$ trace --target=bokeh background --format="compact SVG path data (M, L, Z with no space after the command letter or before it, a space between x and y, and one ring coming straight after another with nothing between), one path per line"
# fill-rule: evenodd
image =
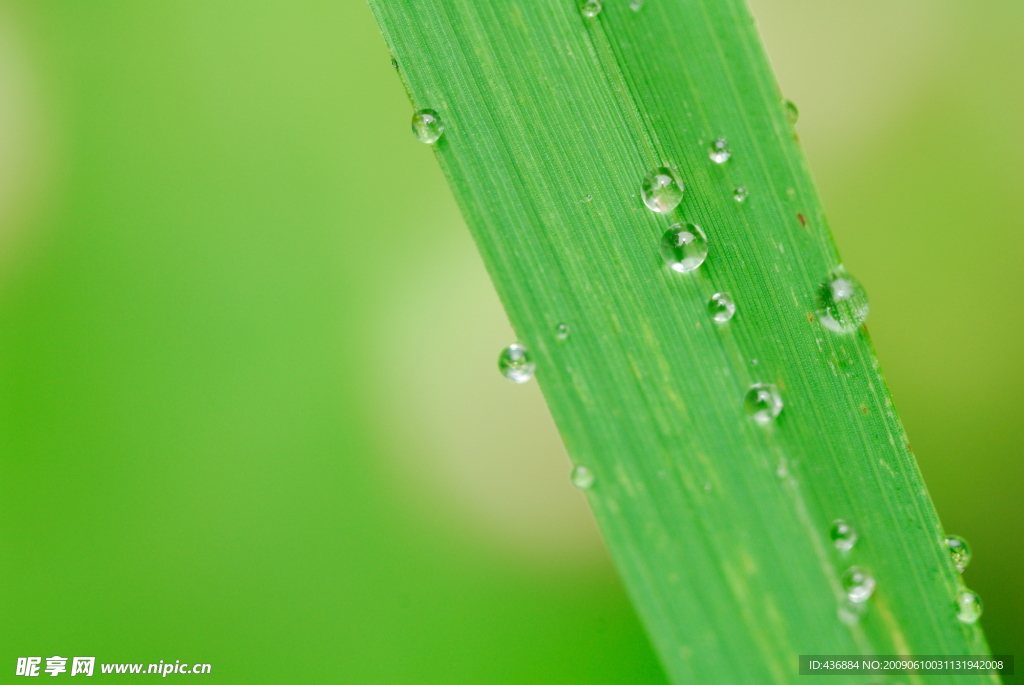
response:
M582 498L568 484L568 463L536 387L511 386L495 372L495 355L513 336L430 151L409 133L410 108L367 6L359 0L90 0L0 0L0 673L11 678L18 655L96 655L101 662L207 661L219 682L388 684L663 683L664 678L608 560ZM995 651L1024 657L1024 344L1024 206L1024 5L1015 1L885 0L753 0L753 6L784 92L801 107L800 131L846 264L872 295L872 337L945 527L972 542L976 557L964 578L987 602L983 623Z

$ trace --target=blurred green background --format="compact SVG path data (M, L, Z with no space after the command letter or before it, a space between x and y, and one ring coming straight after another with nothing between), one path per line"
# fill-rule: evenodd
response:
M11 678L17 656L95 655L100 662L206 661L217 681L245 683L664 683L663 676L607 559L536 387L511 386L496 373L494 356L512 335L435 162L408 130L410 109L368 8L361 1L179 0L175 2L0 0L0 663ZM987 602L983 623L995 651L1024 656L1024 423L1020 416L1024 371L1024 207L1024 5L1018 2L755 0L753 5L784 92L801 106L800 131L847 265L872 294L872 336L945 527L972 542L976 556L964 579Z

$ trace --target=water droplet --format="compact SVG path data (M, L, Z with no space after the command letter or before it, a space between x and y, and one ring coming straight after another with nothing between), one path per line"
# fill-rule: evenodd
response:
M736 311L736 305L728 293L715 293L708 302L708 310L715 322L724 323L730 320L734 315Z
M857 330L867 317L869 310L869 305L866 293L859 283L840 268L819 288L819 304L818 317L823 326L835 332L848 333Z
M522 343L517 342L511 344L500 353L498 363L499 369L504 376L515 383L525 383L533 377L535 369L535 364L529 351Z
M783 401L776 385L768 383L758 383L751 386L745 396L744 405L747 414L759 423L765 424L778 416L784 405Z
M580 10L583 16L587 18L592 18L597 16L602 10L602 4L597 0L587 0L580 6Z
M964 589L959 594L957 598L958 612L958 617L961 622L972 624L976 622L981 616L983 612L983 605L981 599L977 594L970 590Z
M875 589L875 580L871 574L866 570L860 567L855 566L848 569L842 578L842 584L849 600L855 603L862 603L867 601L871 596Z
M945 542L950 552L954 565L961 574L966 568L971 560L972 556L970 547L964 539L958 536L951 535L946 537Z
M591 488L595 481L595 475L588 467L581 465L576 465L571 472L571 481L574 486L581 490L586 490Z
M786 117L788 121L791 125L795 125L797 123L799 116L799 111L796 105L791 100L785 99L783 101L783 105Z
M436 111L429 109L423 109L418 111L413 115L412 122L412 129L418 140L424 143L431 144L437 142L441 137L444 131L445 127Z
M391 65L394 69L398 69L399 66L396 58L392 57L391 60Z
M641 184L641 193L643 201L648 208L655 212L666 213L676 208L682 200L684 192L684 186L682 181L673 169L662 167L652 171L646 175Z
M724 138L717 138L711 145L709 155L710 159L717 164L721 164L727 161L731 158L731 153L728 148L728 141Z
M631 0L629 7L635 12L640 10L644 4L644 0Z
M679 272L687 272L695 270L702 265L708 255L708 246L707 237L699 226L689 223L684 224L674 224L662 237L660 249L663 258L668 266Z
M740 186L735 188L733 192L733 198L737 203L742 203L749 197L749 192L744 186Z
M555 335L558 340L566 340L570 334L570 330L568 325L564 323L561 323L556 326L556 330Z
M843 552L848 552L854 546L858 539L858 535L854 527L844 520L839 519L833 522L830 532L830 536L833 543L836 548Z

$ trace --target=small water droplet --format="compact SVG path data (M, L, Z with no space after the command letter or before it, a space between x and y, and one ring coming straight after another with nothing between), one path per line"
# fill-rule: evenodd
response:
M715 322L724 323L730 320L734 315L736 311L736 304L728 293L715 293L708 302L708 310Z
M558 340L566 340L570 334L570 330L568 325L564 323L561 323L556 326L556 330L555 335Z
M581 490L587 490L591 488L595 481L595 475L588 467L581 465L576 465L571 472L571 481L574 486Z
M581 14L587 18L592 18L597 16L602 10L602 4L597 0L586 0L580 7Z
M777 417L782 410L784 405L783 401L776 385L768 383L758 383L751 386L745 396L744 403L747 414L759 423L765 424Z
M958 617L961 622L972 624L976 622L981 616L983 612L983 605L981 599L977 594L970 590L964 589L959 594L957 598L958 612Z
M398 62L396 58L392 57L391 60L391 65L394 69L398 69Z
M871 596L875 589L875 579L868 571L860 567L854 566L846 571L842 578L842 584L849 600L855 603L862 603L867 601Z
M848 552L856 543L858 539L858 535L854 527L844 520L840 519L833 522L830 532L830 536L833 543L836 548L843 552Z
M662 167L652 171L646 175L641 184L641 193L643 201L648 208L655 212L666 213L676 208L682 200L684 192L684 186L682 181L674 170L667 167Z
M709 158L717 164L721 164L727 161L732 157L728 147L728 141L724 138L718 138L710 145Z
M866 293L861 285L840 267L819 289L819 308L817 315L822 325L835 332L848 333L857 330L867 317L869 310L869 305Z
M733 198L736 202L741 203L745 202L749 195L749 191L743 186L739 186L733 190Z
M960 573L964 571L971 561L972 555L970 547L964 539L958 536L951 535L946 537L945 542L950 553L955 566Z
M517 342L511 344L500 352L498 363L499 369L504 376L515 383L525 383L533 377L535 370L535 364L529 351L522 343Z
M783 101L783 105L786 117L788 121L791 125L795 125L797 123L799 116L799 111L796 105L791 100L785 99Z
M635 12L639 11L644 5L644 0L631 0L629 7Z
M424 143L432 144L438 141L441 137L445 129L444 125L436 111L429 109L423 109L418 111L413 115L412 122L412 129L418 140Z
M674 224L662 237L660 247L661 254L667 265L675 271L684 272L693 271L702 265L708 255L708 244L706 236L701 228L694 224Z

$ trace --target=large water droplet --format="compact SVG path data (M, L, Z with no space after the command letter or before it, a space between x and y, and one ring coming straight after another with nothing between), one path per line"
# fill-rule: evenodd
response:
M429 109L423 109L418 111L413 115L412 122L412 130L418 140L424 143L432 144L438 141L441 137L444 131L445 127L436 111Z
M535 369L535 364L529 351L522 343L517 342L511 344L500 352L498 363L499 369L504 376L515 383L525 383L533 377Z
M859 283L840 268L819 289L819 309L817 313L820 323L830 330L841 333L848 333L857 330L868 316L869 305L866 293Z
M592 18L597 16L602 10L602 4L597 0L586 0L580 7L581 14L587 18Z
M629 7L635 12L639 11L644 5L644 0L631 0Z
M666 213L676 208L682 200L684 192L684 186L682 181L674 170L667 167L662 167L652 171L645 176L641 184L641 193L643 201L648 208L655 212Z
M718 138L711 143L709 154L709 158L717 164L721 164L727 161L731 158L731 153L729 150L727 139L723 138Z
M983 605L981 599L977 594L970 590L964 589L958 595L957 599L958 613L958 617L961 622L972 624L976 622L981 616L983 612Z
M842 584L848 598L851 602L860 603L866 602L871 596L875 589L875 579L868 571L860 567L855 566L848 569L842 577Z
M586 490L591 488L595 481L595 475L588 467L581 465L576 465L571 472L571 481L574 486L581 490Z
M839 519L833 522L830 532L830 537L835 547L841 551L846 552L853 548L858 538L857 532L849 523L841 519Z
M759 423L767 423L777 417L782 410L784 405L783 401L776 385L768 383L758 383L751 386L745 396L744 405L747 414Z
M681 272L693 271L702 265L708 255L708 246L707 237L699 226L690 223L673 225L662 237L660 248L661 254L667 265L674 270Z
M557 340L566 340L570 334L570 330L568 325L564 323L559 323L556 327L555 333Z
M951 535L946 537L945 542L954 563L958 571L962 573L966 568L971 560L972 556L970 547L964 539L958 536Z
M734 315L736 311L736 304L728 293L715 293L710 299L708 305L708 310L715 322L724 323L730 320Z
M799 117L799 111L796 105L791 100L785 99L783 101L783 105L786 117L790 124L794 126L797 122Z
M745 202L749 195L749 191L743 186L739 186L733 190L733 198L736 202L741 203Z

